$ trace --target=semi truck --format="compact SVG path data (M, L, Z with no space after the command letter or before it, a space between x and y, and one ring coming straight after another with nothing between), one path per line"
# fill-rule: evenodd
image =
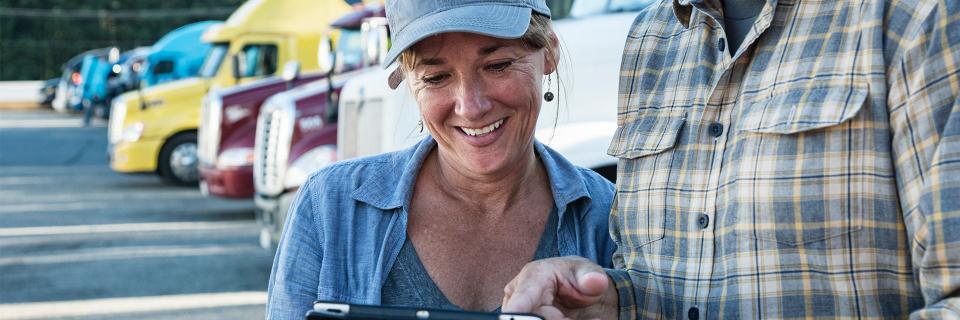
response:
M360 44L359 56L355 51L355 46L340 45L337 57L354 56L353 60L339 59L338 68L354 63L356 70L340 74L324 81L319 81L275 95L266 102L259 115L255 140L253 175L255 190L256 217L261 227L260 243L265 248L272 248L276 246L286 211L297 189L312 171L337 160L336 150L338 119L337 113L341 89L345 84L361 80L369 70L379 70L381 61L386 52L388 43L387 23L382 11L373 16L369 14L354 22L360 22L359 27L343 29L341 39L351 38Z
M371 5L350 13L332 22L329 37L322 39L317 58L321 60L321 71L299 74L299 62L290 62L283 77L273 77L226 89L210 91L202 107L198 141L201 179L200 186L204 194L221 197L236 198L252 198L254 193L253 176L254 142L257 120L262 105L270 96L304 84L319 81L313 88L325 88L329 74L338 74L349 73L360 68L361 51L359 37L362 22L366 18L385 15L382 5Z
M204 31L203 40L213 45L196 77L167 83L143 90L130 92L114 99L110 128L110 162L112 170L123 173L156 172L164 181L179 185L196 185L199 179L197 148L197 130L200 120L200 111L203 98L211 89L218 90L280 74L280 66L290 61L301 61L303 70L310 71L319 69L315 59L319 42L326 33L330 22L350 10L350 6L342 0L249 0L234 12L223 25Z

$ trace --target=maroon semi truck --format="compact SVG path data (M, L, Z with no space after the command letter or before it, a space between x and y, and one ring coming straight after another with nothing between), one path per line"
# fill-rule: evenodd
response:
M337 160L337 133L338 129L337 114L340 92L348 81L359 81L358 77L375 68L379 69L388 44L387 23L382 10L363 19L361 28L352 30L362 41L362 54L358 69L336 75L329 81L319 81L274 95L266 103L259 116L255 147L254 177L256 192L255 198L257 219L261 226L260 243L265 248L273 248L277 243L288 208L299 187L311 173Z
M206 97L201 112L201 122L198 134L198 146L199 168L201 176L201 189L204 194L230 198L251 198L254 194L253 168L254 156L254 143L258 116L265 101L273 95L313 82L319 86L329 86L327 76L331 73L346 73L359 68L362 59L361 44L359 36L361 26L365 18L383 16L383 9L379 6L373 6L347 14L332 23L333 33L337 33L336 42L332 44L329 37L321 42L320 59L330 56L332 72L316 72L300 75L297 64L285 65L282 77L274 77L222 90L213 91ZM337 48L336 52L331 52L330 48Z

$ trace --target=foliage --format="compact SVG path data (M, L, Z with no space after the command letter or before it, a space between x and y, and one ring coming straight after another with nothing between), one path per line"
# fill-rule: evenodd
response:
M41 80L60 76L62 64L77 54L90 49L115 46L123 50L150 45L166 33L182 25L197 21L226 19L233 10L241 4L243 0L87 0L80 1L68 0L0 0L0 80Z

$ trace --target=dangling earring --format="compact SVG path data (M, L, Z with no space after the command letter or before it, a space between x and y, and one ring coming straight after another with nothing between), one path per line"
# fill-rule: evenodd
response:
M421 118L417 123L417 131L420 133L422 133L424 128L423 121Z
M554 93L551 92L552 79L551 74L548 77L547 91L544 93L543 97L545 101L550 102L554 99Z

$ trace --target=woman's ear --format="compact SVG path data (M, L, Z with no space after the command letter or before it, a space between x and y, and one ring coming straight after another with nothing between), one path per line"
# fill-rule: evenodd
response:
M554 72L558 66L560 57L559 50L559 42L558 38L554 32L550 30L550 40L549 47L545 48L544 71L544 75L548 75Z

